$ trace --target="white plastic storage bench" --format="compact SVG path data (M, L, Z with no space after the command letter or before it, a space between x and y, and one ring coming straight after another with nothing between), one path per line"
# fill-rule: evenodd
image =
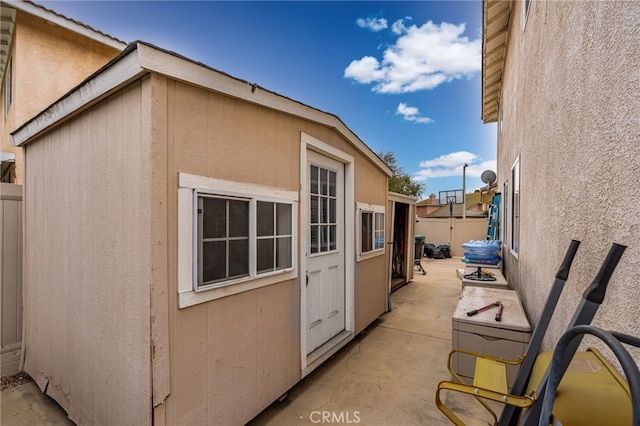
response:
M452 323L452 349L462 349L508 359L516 359L525 352L531 335L531 328L516 291L512 290L470 286L465 286L453 316ZM455 354L452 362L453 370L471 383L474 375L476 358L465 354ZM497 306L469 317L466 313L491 304L499 300L503 305L502 317L501 321L496 321ZM510 388L517 374L518 366L507 366L507 376Z

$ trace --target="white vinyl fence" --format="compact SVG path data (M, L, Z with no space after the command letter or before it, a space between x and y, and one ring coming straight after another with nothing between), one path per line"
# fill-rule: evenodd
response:
M462 257L464 251L461 245L471 240L485 240L487 235L488 225L488 218L468 218L464 219L458 218L418 218L415 227L415 235L425 235L425 243L432 243L437 246L443 244L450 245L451 255L455 257Z
M8 183L0 183L0 317L1 321L0 332L0 372L2 377L18 373L20 359L22 335L22 316L23 312L22 299L22 186Z

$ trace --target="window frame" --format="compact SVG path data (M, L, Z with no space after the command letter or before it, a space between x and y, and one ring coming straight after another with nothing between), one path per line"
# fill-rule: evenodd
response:
M11 105L13 97L12 88L13 75L12 66L12 58L9 58L7 65L5 74L4 87L3 103L4 107L3 114L4 115L3 119L6 120L8 115L8 111Z
M528 20L528 16L530 11L533 0L524 0L522 3L523 7L522 19L523 25L522 23L522 28L523 32L526 28L526 25Z
M357 205L357 234L356 238L357 242L357 261L363 260L385 254L386 230L386 211L385 206L358 202ZM371 214L372 219L371 236L372 249L365 252L363 252L362 242L363 234L362 236L363 216L364 213ZM380 231L382 234L382 240L383 242L381 247L376 248L376 236ZM382 229L376 228L376 217L378 217L381 216Z
M288 191L251 184L233 182L183 173L179 173L178 204L178 284L179 306L181 308L296 278L298 275L297 260L298 208L298 194L293 191ZM249 204L248 256L249 268L248 275L201 285L199 279L199 233L198 210L199 200L204 197L247 200ZM258 273L257 268L258 225L257 208L258 202L263 202L290 205L290 267Z
M509 235L509 227L511 223L509 216L510 209L509 208L510 199L509 184L508 178L503 184L503 204L502 223L501 223L503 235L502 238L503 244L508 247L510 246Z
M511 205L510 228L510 239L509 243L511 251L514 257L518 258L520 245L520 230L521 226L520 203L521 199L520 190L520 181L521 177L520 166L520 156L518 156L514 162L510 170L511 190L511 197L510 201Z

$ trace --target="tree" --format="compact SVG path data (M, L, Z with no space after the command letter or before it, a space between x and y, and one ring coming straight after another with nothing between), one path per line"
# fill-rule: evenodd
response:
M378 153L379 158L391 169L393 174L389 179L388 191L408 195L417 199L421 196L425 189L424 183L413 180L410 175L405 172L397 163L397 160L393 152L381 151L383 152Z

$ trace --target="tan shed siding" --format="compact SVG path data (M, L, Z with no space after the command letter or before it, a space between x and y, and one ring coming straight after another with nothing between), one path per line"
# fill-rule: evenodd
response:
M29 166L25 186L25 313L26 349L25 369L45 391L59 402L76 423L111 424L129 423L142 425L150 423L150 316L149 307L150 269L150 167L148 159L148 144L141 140L141 118L140 83L125 89L88 111L79 118L63 124L56 130L27 145L26 155Z
M174 125L170 128L171 136L175 141L174 150L177 171L238 182L247 182L289 190L298 190L300 134L294 130L293 118L284 114L184 84L172 82L169 95L174 108L172 118Z
M356 262L355 269L355 284L354 288L355 300L355 333L359 333L386 310L388 288L388 267L387 262L389 258L387 254ZM355 173L355 201L384 206L387 206L387 176L382 173L368 160L361 156L356 156ZM358 229L355 229L355 237L356 245L359 233ZM385 251L391 250L393 246L385 244ZM385 214L391 216L392 212L387 209ZM385 235L385 240L389 241L390 235ZM356 228L358 223L356 218Z
M537 322L554 274L570 240L575 238L583 241L560 303L565 309L558 309L544 342L546 349L551 348L565 329L584 290L592 280L612 242L630 245L613 277L603 305L593 323L605 328L640 336L640 288L633 284L640 266L640 193L637 189L637 172L640 168L640 149L638 144L640 108L638 97L640 81L636 59L640 57L639 33L640 9L638 2L547 2L533 1L525 30L522 21L522 2L515 2L511 20L503 92L504 130L498 145L499 189L509 176L511 166L519 154L521 169L521 248L518 260L506 252L505 259L508 280L519 289L532 323Z
M175 302L177 291L177 270L172 265L169 275L171 300L170 335L171 394L166 401L166 420L168 424L244 424L293 386L300 378L300 293L298 280L284 282L178 310ZM166 98L169 153L169 189L178 187L178 173L183 172L238 182L247 182L290 190L299 191L299 168L300 122L287 115L232 99L225 96L173 81L168 81ZM170 189L172 201L169 205L170 247L171 265L177 264L177 227L177 192Z

